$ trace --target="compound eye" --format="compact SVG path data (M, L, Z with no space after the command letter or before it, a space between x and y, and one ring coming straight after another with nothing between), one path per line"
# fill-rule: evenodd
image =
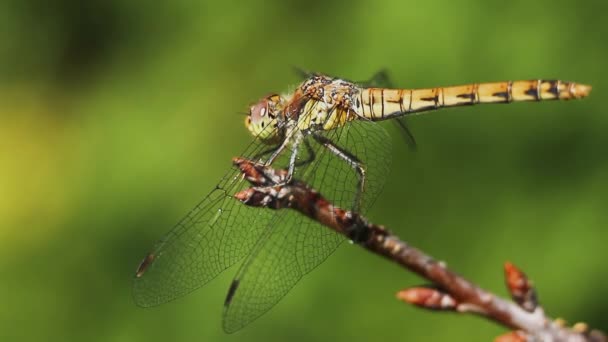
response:
M268 110L269 106L268 100L264 99L259 102L251 107L250 109L250 113L251 121L255 123L255 122L259 122L264 119L265 119L268 114Z

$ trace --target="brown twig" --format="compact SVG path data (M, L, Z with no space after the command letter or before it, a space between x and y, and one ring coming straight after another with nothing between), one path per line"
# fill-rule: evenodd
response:
M387 258L416 273L432 282L433 286L415 287L398 292L398 298L404 301L427 309L452 311L476 314L500 324L514 331L499 337L495 341L608 341L602 332L595 330L590 331L584 324L582 329L580 324L570 328L548 318L537 301L535 291L532 284L522 272L509 262L505 264L506 283L514 302L503 299L481 288L448 269L444 263L437 261L425 253L401 240L384 227L371 223L357 213L339 208L333 205L319 193L298 180L287 181L287 171L264 167L242 158L236 158L232 161L242 172L244 177L254 186L236 194L235 197L247 205L275 209L290 208L299 212L347 237L369 251Z

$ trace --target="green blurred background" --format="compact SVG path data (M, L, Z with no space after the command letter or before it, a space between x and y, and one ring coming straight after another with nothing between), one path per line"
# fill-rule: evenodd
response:
M426 87L508 79L557 78L593 84L593 96L583 101L534 103L456 108L410 119L420 148L411 153L391 125L386 124L394 138L394 168L384 191L369 216L485 287L505 296L501 264L509 259L524 269L535 283L548 313L608 330L608 268L604 259L608 224L608 118L603 90L608 83L607 2L543 1L334 1L156 1L3 0L0 9L0 341L47 341L200 341L311 340L366 341L378 338L414 341L488 341L505 330L475 317L425 312L400 303L393 296L398 289L424 282L419 278L355 246L344 244L330 259L303 280L278 306L236 335L223 335L220 322L223 300L235 267L194 294L154 309L140 309L133 304L130 293L131 278L139 260L158 239L211 188L250 139L243 125L243 113L251 102L271 91L282 91L298 82L292 65L360 81L385 67L398 87Z

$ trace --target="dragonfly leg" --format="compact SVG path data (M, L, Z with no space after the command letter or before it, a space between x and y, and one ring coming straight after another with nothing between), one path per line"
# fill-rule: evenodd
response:
M290 182L291 182L295 169L297 156L298 152L299 146L302 140L300 139L295 139L293 145L291 154L288 167L288 172L285 180L283 183L285 184L278 184L280 185L284 185Z
M273 186L280 186L288 184L292 179L296 166L299 166L297 160L299 146L303 140L301 136L294 139L293 138L291 154L290 155L287 174L283 180L272 185ZM272 155L263 165L265 167L271 166L282 152L285 151L290 142L287 140L291 139L286 139L283 143L275 149ZM311 160L305 160L304 163L309 163L312 159L308 158ZM311 152L312 150L308 144L305 145L309 148ZM312 153L312 157L314 158L314 153Z
M305 160L297 161L295 164L296 167L301 167L309 164L310 163L314 160L316 156L314 151L307 140L304 140L303 143L306 148L309 155Z
M269 159L264 163L264 166L268 166L272 165L282 152L286 149L289 144L291 139L287 138L277 147L271 152L273 152ZM268 153L270 152L269 150Z
M346 150L340 147L327 138L317 134L313 134L314 139L331 152L335 155L349 164L353 169L356 173L358 177L358 182L357 191L355 195L352 211L359 212L360 208L361 201L361 197L365 186L365 182L366 172L364 165L358 158Z

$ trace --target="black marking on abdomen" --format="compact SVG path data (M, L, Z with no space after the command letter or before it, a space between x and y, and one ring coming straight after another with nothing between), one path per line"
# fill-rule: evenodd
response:
M436 95L432 97L428 97L420 98L420 100L429 102L432 101L434 102L434 106L437 107L438 105L438 95Z
M505 102L509 102L509 92L507 91L503 92L497 92L492 94L493 97L499 97L503 98Z
M539 90L541 82L537 81L536 86L532 86L532 85L524 92L526 95L534 97L537 101L540 101L541 100Z
M525 94L529 96L535 97L536 99L540 98L538 96L538 91L534 88L529 88L529 89L525 91Z
M224 306L228 306L230 304L239 285L239 280L234 280L231 284L228 291L227 296L225 300Z
M381 118L384 118L385 107L384 96L384 88L381 88Z
M550 82L550 88L549 86L548 92L550 93L557 98L559 98L559 87L560 81L558 80L549 80L544 82Z
M475 95L474 93L470 93L468 94L460 94L456 95L457 98L466 99L471 101L472 102L476 101L475 100Z
M370 89L368 93L368 101L370 105L370 116L373 120L375 118L374 103L374 99L375 97L373 93L373 89Z

